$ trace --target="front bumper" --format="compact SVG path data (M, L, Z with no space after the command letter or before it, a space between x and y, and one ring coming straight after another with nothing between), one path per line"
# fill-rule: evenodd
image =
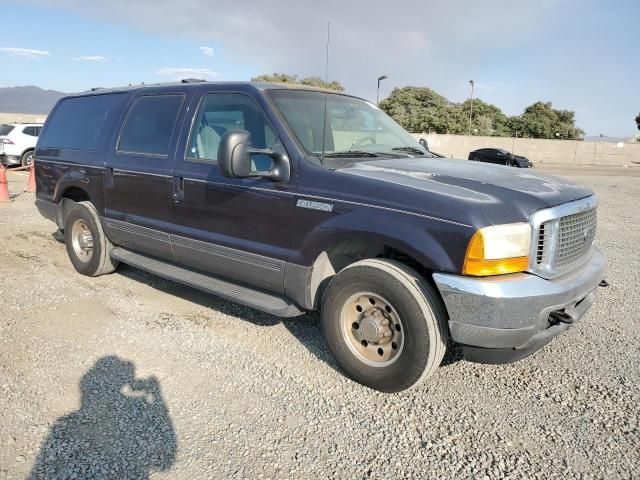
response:
M607 265L606 260L600 251L594 247L589 262L580 268L561 277L551 280L547 280L532 274L522 273L482 278L477 278L437 273L433 277L449 313L449 327L452 339L461 345L466 359L483 363L506 363L518 360L536 351L568 328L569 324L550 321L551 312L565 312L574 322L580 319L593 303L599 283L605 278Z

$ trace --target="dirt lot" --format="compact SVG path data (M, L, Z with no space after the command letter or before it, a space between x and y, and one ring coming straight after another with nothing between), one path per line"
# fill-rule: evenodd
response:
M0 207L0 478L49 478L38 473L57 469L66 473L58 478L406 478L551 478L640 478L640 331L638 324L640 254L640 169L585 168L579 171L552 170L594 188L600 199L598 243L610 261L609 289L601 289L596 303L580 323L532 357L510 366L486 366L464 362L452 347L441 367L426 385L408 393L386 396L353 383L339 372L322 340L315 314L284 321L122 266L115 274L93 279L75 274L52 224L36 214L32 194L18 194L12 203ZM12 172L9 182L13 193L19 193L26 177Z

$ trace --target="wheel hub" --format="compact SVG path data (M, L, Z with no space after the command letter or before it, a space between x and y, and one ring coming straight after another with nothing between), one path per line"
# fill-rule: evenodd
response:
M388 343L392 335L392 331L389 327L389 320L380 309L374 307L365 312L359 326L359 329L363 338L371 343Z
M93 248L93 239L91 233L87 231L84 231L79 235L78 240L79 244L81 248L81 249L86 250Z
M72 246L75 254L78 259L83 262L87 262L91 260L94 245L91 231L83 219L79 219L73 223L71 234Z
M343 306L340 318L342 332L345 343L355 356L368 365L378 367L383 367L389 365L397 360L402 352L404 344L404 328L399 315L391 303L378 294L367 292L362 292L352 295Z

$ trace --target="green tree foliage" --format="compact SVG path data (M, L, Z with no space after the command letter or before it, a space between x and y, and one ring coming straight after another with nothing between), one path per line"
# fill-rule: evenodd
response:
M462 120L462 112L452 103L445 98L429 88L415 87L394 88L389 97L380 102L380 108L388 114L406 130L414 132L433 131L437 133L461 133L459 125Z
M518 131L520 136L535 138L552 138L579 139L583 137L584 132L575 126L575 121L574 112L566 110L559 110L553 109L551 102L537 102L525 108L524 113L512 122L512 126Z
M640 113L636 116L635 121L637 125L638 130L640 130Z
M258 82L288 83L298 83L298 79L296 75L292 75L280 73L275 73L271 74L263 74L258 76L251 79L251 81Z
M472 117L471 126L473 134L487 136L507 136L510 134L509 119L499 108L494 105L485 102L480 99L473 99L473 108L471 111L471 100L469 99L460 104L459 107L463 113L467 123L467 127L466 132L468 132L468 121L470 112L472 112Z
M467 134L469 130L469 116L471 112L471 99L458 103L451 102L431 89L422 87L395 88L389 96L380 103L380 108L395 119L399 124L409 131L460 134ZM504 114L499 108L480 99L474 99L471 120L472 134L490 136L511 136L517 134L522 137L580 139L585 133L575 126L574 112L553 109L551 103L538 102L526 108L522 115L510 117Z
M310 77L300 78L296 75L285 74L281 73L275 73L273 74L265 74L252 78L251 81L281 83L303 85L328 89L342 92L346 89L337 81L326 82L322 79L318 77Z

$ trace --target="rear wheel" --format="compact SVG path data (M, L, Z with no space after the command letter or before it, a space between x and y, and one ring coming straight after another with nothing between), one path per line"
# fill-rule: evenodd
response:
M97 276L113 272L117 268L118 262L109 256L113 246L104 233L96 210L92 203L84 201L75 204L69 212L65 221L65 240L67 252L74 267L79 273L89 276Z
M21 166L25 167L31 165L33 162L34 151L32 150L31 150L24 153L21 158Z
M446 317L441 300L433 290L415 271L397 262L378 259L369 259L352 264L338 273L327 287L322 304L322 327L328 345L340 366L351 378L371 388L387 392L401 391L421 384L435 371L444 356L446 344Z

